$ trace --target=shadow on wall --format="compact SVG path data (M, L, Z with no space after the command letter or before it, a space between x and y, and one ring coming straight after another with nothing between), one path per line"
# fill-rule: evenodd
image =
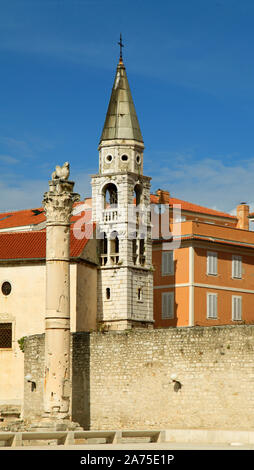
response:
M72 334L72 421L77 422L86 430L90 430L90 333L83 332L81 333L76 333Z

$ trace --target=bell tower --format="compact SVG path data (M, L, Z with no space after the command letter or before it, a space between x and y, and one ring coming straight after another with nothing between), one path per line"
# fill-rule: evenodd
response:
M151 178L143 175L143 159L144 145L122 57L122 40L120 35L120 55L106 117L99 145L99 173L92 176L93 219L97 227L98 248L100 263L98 274L98 307L97 316L98 324L108 329L125 329L137 327L153 327L153 282L150 205L150 182Z

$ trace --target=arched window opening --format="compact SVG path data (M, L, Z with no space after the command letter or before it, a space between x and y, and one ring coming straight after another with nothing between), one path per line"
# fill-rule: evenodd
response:
M105 186L103 191L104 195L104 207L105 209L109 207L116 207L118 203L118 199L117 188L113 183L110 183Z
M143 189L141 184L136 184L134 188L134 198L136 206L139 206L141 202L142 191Z
M110 240L110 250L111 264L118 264L119 260L119 242L118 233L115 231L111 233Z
M142 237L139 241L139 261L141 265L144 265L145 263L145 242L143 238Z
M133 235L132 242L132 252L133 264L136 265L137 260L138 256L137 249L138 249L137 240L137 233L136 231Z
M116 185L112 183L109 183L104 187L102 191L103 201L103 222L106 223L111 223L116 221L117 219L117 211L118 197L118 193Z
M101 261L101 265L105 265L107 264L108 254L108 242L106 233L104 231L103 236L103 237L100 241L100 249Z
M142 218L142 210L141 206L142 198L142 193L143 189L141 184L137 183L134 187L133 192L133 203L136 208L134 211L136 215L135 214L135 219L136 229L138 230L140 226Z

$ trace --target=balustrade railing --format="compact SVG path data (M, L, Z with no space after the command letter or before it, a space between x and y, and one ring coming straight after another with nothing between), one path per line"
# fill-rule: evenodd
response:
M106 223L111 223L117 221L118 216L118 212L117 209L113 208L114 209L110 208L111 209L107 209L103 210L103 222Z

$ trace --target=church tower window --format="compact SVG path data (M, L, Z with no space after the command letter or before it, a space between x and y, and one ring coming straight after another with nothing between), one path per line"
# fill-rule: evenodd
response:
M111 233L110 240L110 250L111 264L117 264L119 261L119 239L116 231L115 231Z
M134 238L132 240L132 254L133 262L134 266L136 264L138 255L137 254L137 240L138 239Z
M142 297L143 291L142 293L142 288L140 288L142 287L138 288L138 301L142 301Z
M109 300L110 300L111 295L110 288L106 288L106 299Z
M111 156L110 154L106 156L106 161L107 163L111 163L113 159L112 154Z
M134 188L134 195L136 206L140 205L141 201L142 191L142 186L140 184L136 184Z
M110 183L106 185L103 190L104 198L104 207L105 209L110 206L116 207L118 202L118 200L117 187L112 183Z
M106 233L104 231L103 236L103 237L100 241L100 251L101 261L101 265L105 265L107 264L108 252L108 242Z
M144 265L145 263L145 246L144 239L141 238L139 241L140 247L140 265Z

